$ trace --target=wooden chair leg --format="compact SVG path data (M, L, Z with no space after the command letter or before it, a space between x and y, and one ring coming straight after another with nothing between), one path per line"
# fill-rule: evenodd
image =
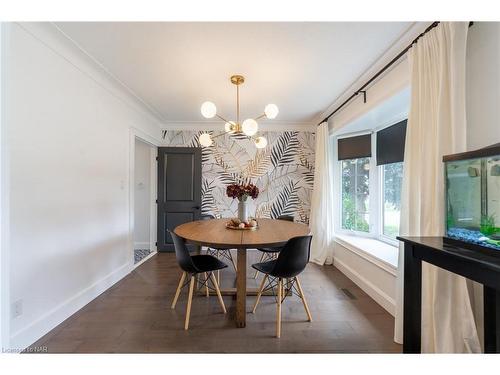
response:
M312 317L302 288L299 280L298 277L295 277L295 280L300 293L300 296L302 300L306 313L308 317L308 321L312 322Z
M276 337L280 339L281 333L281 310L282 290L282 283L283 283L281 278L279 278L278 281L278 291L277 304L276 333Z
M229 256L229 257L235 271L236 273L237 271L237 267L232 256L230 248L228 251L227 249Z
M220 304L223 310L224 314L226 314L226 310L221 293L216 279L214 274L211 271L210 275L212 279L212 281L216 290L217 296Z
M192 300L195 283L195 278L196 277L192 276L190 282L188 299L186 313L185 324L184 329L187 330L188 330L189 326L190 314L191 310Z
M263 262L264 258L266 253L262 252L261 259L260 257L259 263ZM254 275L254 279L258 279L257 278L259 271L256 270Z
M292 281L291 279L287 279L286 281L285 288L286 296L293 296L292 289Z
M195 279L195 289L197 289L201 288L202 285L201 284L200 277L199 279L199 274L195 274L197 275L194 275Z
M204 274L205 281L206 297L209 297L210 295L209 291L208 282L209 281L206 271Z
M173 301L171 305L171 308L174 309L176 305L181 290L186 277L186 272L183 272L180 279L175 295Z
M263 279L259 288L255 303L252 313L255 313L257 307L259 303L266 281L268 277L268 275L266 274Z
M218 259L224 258L224 254L221 252L224 250L216 250L214 254L211 255L215 256ZM220 274L220 270L217 270L217 274L216 278L219 285L220 285L220 281L221 279Z

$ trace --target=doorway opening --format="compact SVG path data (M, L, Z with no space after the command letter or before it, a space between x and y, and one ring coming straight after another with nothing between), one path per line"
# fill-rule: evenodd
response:
M134 165L134 226L133 237L134 259L134 265L138 266L151 257L156 253L156 211L155 207L156 195L156 164L157 148L147 143L136 137L135 140Z

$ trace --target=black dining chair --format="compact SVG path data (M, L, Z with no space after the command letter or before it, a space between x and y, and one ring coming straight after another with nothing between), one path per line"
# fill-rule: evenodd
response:
M294 294L301 298L305 310L309 321L313 320L301 285L298 276L305 268L309 260L310 253L311 235L291 238L280 251L277 259L261 263L252 264L252 267L265 275L261 283L252 313L255 313L263 292L271 291L276 298L277 308L276 337L281 337L281 306L287 296Z
M181 289L189 284L189 290L184 330L188 330L189 324L192 300L196 280L202 272L205 276L201 283L201 287L205 286L207 295L209 297L209 290L215 290L220 304L225 315L226 310L218 284L213 272L227 267L227 265L211 255L197 255L191 256L184 240L172 231L169 231L174 243L176 258L179 265L183 272L176 291L171 307L174 310L181 290ZM213 287L209 286L209 279L212 283Z
M266 247L256 249L263 253L262 254L260 259L259 262L262 262L275 259L282 248L283 247ZM295 217L291 216L282 215L277 218L279 220L294 222L294 218ZM254 275L254 279L256 279L258 275L259 271L256 270Z
M215 257L219 259L220 260L225 260L230 261L236 273L237 269L236 263L234 260L231 253L231 249L223 248L218 248L208 247L206 253ZM201 220L209 220L214 219L216 218L212 215L208 214L201 215ZM217 276L217 280L220 284L220 273L218 270Z

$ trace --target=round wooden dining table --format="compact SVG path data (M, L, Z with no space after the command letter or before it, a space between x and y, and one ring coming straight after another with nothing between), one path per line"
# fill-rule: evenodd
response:
M284 246L289 239L298 236L308 235L310 232L308 225L281 220L267 219L258 219L258 229L254 230L235 230L226 228L227 219L214 219L210 220L202 220L185 223L176 227L174 231L177 235L183 238L189 243L197 245L218 248L237 249L237 256L236 289L223 289L221 294L236 294L236 326L242 328L246 326L246 298L247 294L256 294L256 290L248 291L246 286L247 274L247 250L252 249L266 247L275 247Z

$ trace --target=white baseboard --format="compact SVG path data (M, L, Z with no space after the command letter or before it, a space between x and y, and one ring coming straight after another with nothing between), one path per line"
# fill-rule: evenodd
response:
M131 272L133 268L130 263L127 263L109 274L103 278L62 303L27 326L13 334L10 339L10 348L23 349L28 347L83 307Z
M150 242L134 242L134 249L150 249Z
M393 316L395 316L395 300L388 295L375 285L353 269L343 262L335 258L334 261L334 266L337 268L357 285L388 312Z

